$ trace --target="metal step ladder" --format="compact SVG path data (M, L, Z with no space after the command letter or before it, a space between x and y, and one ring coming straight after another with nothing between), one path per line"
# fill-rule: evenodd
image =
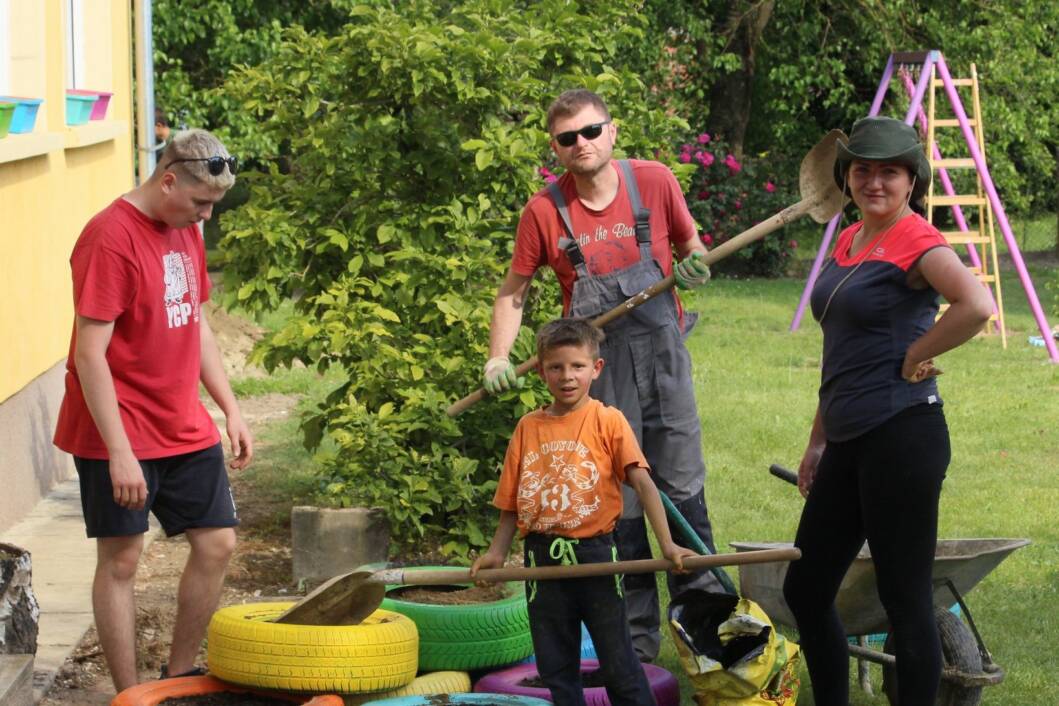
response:
M937 92L944 89L937 77L937 67L931 64L927 112L925 123L927 157L932 169L938 178L933 179L926 195L927 220L934 224L936 208L951 208L956 230L945 230L941 233L951 245L965 247L970 261L968 268L991 293L996 309L984 326L983 332L987 334L999 332L1003 348L1007 348L1007 339L992 206L986 194L982 178L971 157L943 158L937 139L939 129L960 128L960 121L954 117L937 117ZM975 64L970 64L970 78L953 78L950 83L955 89L969 88L971 113L967 121L973 129L978 149L984 160L985 146L978 78ZM952 170L969 170L974 172L974 193L956 194L954 184L947 173ZM958 139L948 140L949 144L968 146L957 131ZM957 178L959 187L970 188L970 180ZM942 304L940 315L949 304Z

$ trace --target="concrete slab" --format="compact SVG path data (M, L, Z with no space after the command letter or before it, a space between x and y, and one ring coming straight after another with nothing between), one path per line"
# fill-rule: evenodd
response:
M14 654L12 655L0 655L0 704L7 706L31 706L34 702L33 697L32 682L34 667L34 660L33 655Z

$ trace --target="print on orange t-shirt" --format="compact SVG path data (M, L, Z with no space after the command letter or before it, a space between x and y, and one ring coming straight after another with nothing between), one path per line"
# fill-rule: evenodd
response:
M515 512L521 536L530 532L580 538L596 536L612 531L622 512L622 484L625 479L625 469L633 465L648 468L633 431L620 411L592 399L583 407L563 416L552 416L541 410L529 413L520 420L507 449L504 465L493 502L499 509Z

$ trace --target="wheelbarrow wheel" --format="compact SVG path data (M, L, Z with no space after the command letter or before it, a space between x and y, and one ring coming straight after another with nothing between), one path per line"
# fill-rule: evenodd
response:
M966 625L954 614L946 610L938 609L935 614L943 655L943 668L971 674L980 674L982 670L981 654L974 636ZM943 677L940 685L936 705L941 706L979 706L981 699L982 687L967 687L947 681ZM883 690L892 706L898 706L897 681L896 667L883 666ZM885 641L884 650L887 654L895 654L894 638L892 632Z

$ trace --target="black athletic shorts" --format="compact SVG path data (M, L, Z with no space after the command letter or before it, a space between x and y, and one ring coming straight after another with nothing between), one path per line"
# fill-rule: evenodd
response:
M88 538L128 536L145 533L148 528L148 512L153 512L169 537L194 528L236 527L239 522L224 462L222 444L218 443L206 449L170 457L140 461L147 485L148 496L144 509L137 511L121 507L114 501L108 461L73 457L79 477L82 509Z

